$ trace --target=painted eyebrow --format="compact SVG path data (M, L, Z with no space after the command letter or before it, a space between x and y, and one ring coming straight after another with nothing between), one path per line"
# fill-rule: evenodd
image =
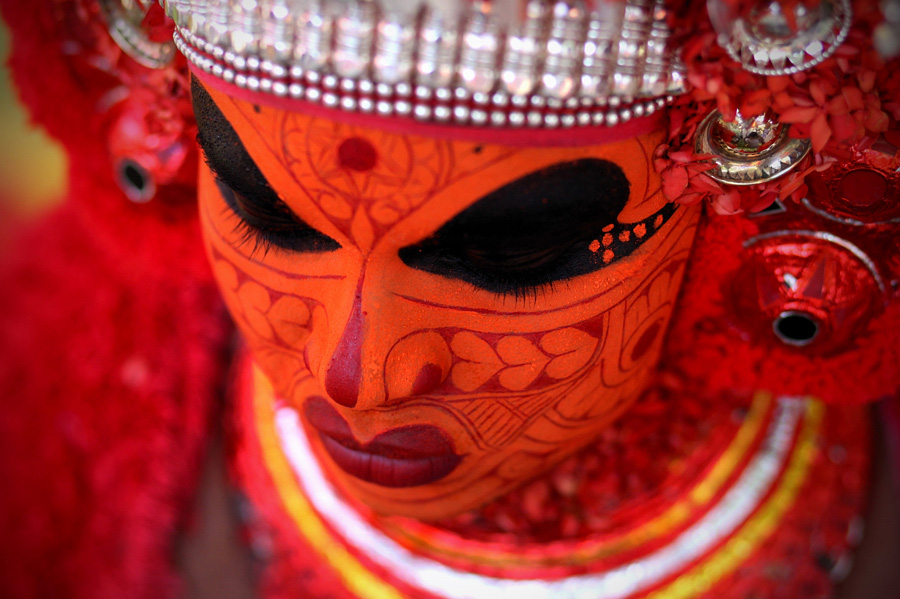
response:
M249 200L258 203L264 202L283 203L244 146L236 132L203 86L197 79L192 77L191 87L193 107L198 128L197 140L204 153L208 165L219 179Z

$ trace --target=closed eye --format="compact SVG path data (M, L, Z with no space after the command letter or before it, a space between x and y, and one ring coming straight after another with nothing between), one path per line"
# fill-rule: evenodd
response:
M254 243L254 251L261 250L265 252L274 247L289 251L315 253L333 251L341 247L337 241L313 228L299 218L276 193L244 147L239 137L204 88L194 79L192 83L192 95L198 128L198 142L203 151L207 164L216 176L216 183L225 202L238 221L236 229L241 232L244 243Z
M614 261L627 257L674 212L674 206L668 205L641 223L619 223L617 218L629 200L630 184L622 169L612 162L598 159L582 159L554 165L529 174L490 193L453 218L427 239L401 249L398 256L409 267L469 283L477 288L518 298L536 295L543 287L598 270Z
M253 252L261 251L265 255L273 247L295 252L319 253L339 249L340 245L333 239L314 229L302 221L279 198L263 200L239 193L217 177L216 183L225 202L229 209L238 220L236 230L241 233L243 243L254 243Z

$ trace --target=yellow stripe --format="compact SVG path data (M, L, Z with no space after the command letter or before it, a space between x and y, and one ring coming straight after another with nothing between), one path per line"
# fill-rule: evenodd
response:
M805 421L785 472L779 480L779 485L762 507L729 539L717 553L667 586L650 595L645 599L689 599L707 591L723 577L733 571L741 562L745 561L760 544L771 535L784 516L793 506L797 495L806 478L812 463L818 451L815 439L825 412L823 404L810 398L807 403Z
M670 532L683 523L698 509L702 509L709 503L735 471L738 465L744 458L765 424L773 400L771 394L766 392L757 392L754 396L747 415L730 444L722 453L708 473L688 492L686 497L677 501L658 516L613 538L608 538L576 548L572 552L556 560L543 556L525 555L496 550L492 551L489 546L483 546L479 553L453 547L440 539L431 540L418 531L411 531L393 523L388 519L382 522L387 532L410 543L418 548L440 556L466 559L476 564L506 567L531 567L586 564L626 550L630 550Z
M266 377L254 366L254 411L256 416L257 430L265 463L287 512L300 529L300 533L311 545L337 572L348 589L360 597L367 599L403 599L403 595L396 589L382 580L365 567L338 542L334 538L315 513L295 479L293 471L280 446L274 423L274 392Z
M748 521L712 556L668 585L649 595L645 599L690 599L706 591L745 561L760 544L770 536L794 502L818 451L815 441L826 408L819 401L809 399L803 425L785 471L773 493ZM254 398L258 432L265 462L286 509L304 537L335 570L349 590L364 599L403 599L403 595L364 566L332 536L306 499L280 446L274 424L274 393L266 378L254 367ZM753 403L752 418L757 426L761 423L771 401L771 396L759 393ZM754 434L744 438L739 434L728 450L739 458L751 444ZM714 468L703 482L711 486L723 484L728 477L721 469Z

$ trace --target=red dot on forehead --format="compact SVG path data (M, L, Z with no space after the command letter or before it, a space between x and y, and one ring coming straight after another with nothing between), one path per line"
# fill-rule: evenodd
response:
M362 138L356 137L351 137L341 142L338 148L338 156L340 167L361 172L372 170L377 160L377 152L370 142Z

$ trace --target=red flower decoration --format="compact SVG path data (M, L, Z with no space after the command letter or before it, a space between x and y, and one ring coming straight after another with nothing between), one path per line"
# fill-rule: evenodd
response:
M707 200L715 212L725 214L763 210L776 199L797 201L806 195L805 177L812 172L827 169L835 162L848 160L880 139L900 148L900 82L896 76L900 60L886 64L874 49L870 33L883 19L874 0L854 2L855 21L848 38L833 56L811 69L792 75L766 77L747 72L716 43L716 36L708 22L698 23L695 11L685 10L681 29L692 33L682 49L690 91L676 101L670 111L669 139L655 152L654 163L663 180L663 191L669 200L685 204ZM770 111L780 123L789 126L789 136L811 139L812 151L793 171L778 179L752 186L731 186L718 183L706 174L714 165L708 156L693 153L693 138L699 124L714 109L719 110L727 120L733 120L739 111L744 118ZM748 0L721 0L738 8Z

